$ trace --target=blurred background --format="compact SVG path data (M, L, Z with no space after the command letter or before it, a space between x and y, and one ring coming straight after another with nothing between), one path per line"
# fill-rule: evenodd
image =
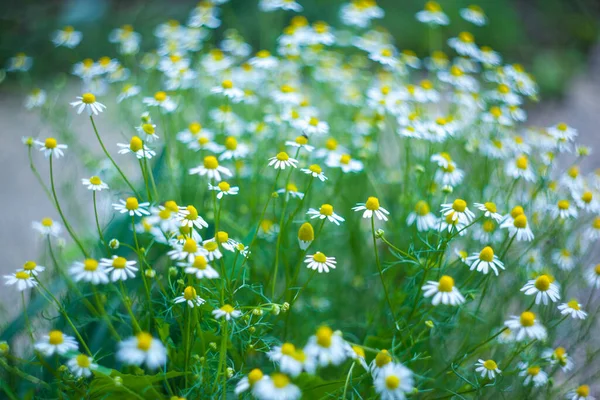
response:
M464 0L438 0L453 23L444 29L444 37L454 36L462 30L472 31L479 45L488 45L502 54L506 62L523 64L535 77L541 88L540 103L528 104L529 124L547 126L563 121L579 130L582 143L600 148L600 136L597 132L600 122L600 0L486 0L475 2L484 9L490 20L487 26L477 28L458 18L458 9L474 2ZM110 30L129 23L143 35L142 51L150 49L155 45L152 33L155 26L169 19L185 22L196 1L171 0L167 1L103 0L0 0L0 68L5 67L7 59L19 52L24 52L35 59L29 78L37 85L44 86L69 80L69 72L74 63L88 57L116 56L115 46L107 41ZM44 244L32 239L31 221L48 217L59 218L30 171L26 151L21 142L21 136L38 137L57 133L49 132L36 112L29 112L23 106L22 83L9 74L0 84L0 139L3 147L0 162L0 226L0 252L3 256L0 274L11 272L29 259L35 259ZM294 14L281 12L259 15L256 0L233 0L222 6L222 26L213 33L219 39L225 29L235 27L255 49L273 49L276 37ZM385 18L379 23L392 33L400 49L412 49L420 56L427 55L427 37L424 27L416 21L414 14L423 8L424 0L379 0L378 4L386 11ZM342 0L299 0L309 21L323 20L335 27L339 25L338 13ZM51 32L70 24L83 33L83 41L73 50L55 49L50 40ZM71 162L61 173L64 181L82 178L85 170ZM591 156L583 164L586 170L600 167L600 158ZM17 311L4 300L4 311L0 310L0 321ZM76 210L66 210L84 225L87 218L78 215ZM7 299L8 291L0 290L0 300ZM62 195L73 197L81 194L72 190ZM47 169L40 165L41 176L47 177ZM102 132L110 131L110 124L99 127ZM91 134L86 126L82 135Z

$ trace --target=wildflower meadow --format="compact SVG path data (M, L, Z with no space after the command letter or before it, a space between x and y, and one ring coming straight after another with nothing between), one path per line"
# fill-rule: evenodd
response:
M115 52L99 59L79 58L68 72L72 86L51 87L30 72L43 59L20 53L6 63L7 79L19 79L28 91L23 106L41 115L51 135L11 132L13 141L23 135L23 155L46 195L36 201L53 204L57 217L33 216L32 233L43 247L2 279L2 290L10 293L17 317L2 326L0 349L0 389L6 399L234 399L284 400L333 398L354 399L592 399L600 376L598 330L600 267L593 251L600 238L600 173L585 174L578 165L592 150L577 144L578 132L566 120L547 127L527 126L526 105L539 99L536 82L523 66L477 41L477 28L494 22L480 6L470 6L453 15L431 0L415 16L431 46L429 54L415 54L378 24L386 12L372 0L354 0L341 6L338 21L308 21L299 0L259 0L256 5L266 16L282 15L288 25L268 48L253 49L233 26L222 27L220 8L228 0L204 0L191 10L186 21L165 21L144 37L129 24L105 33ZM59 27L47 42L49 51L74 52L86 37L73 26ZM87 172L69 185L83 187L85 195L66 196L56 183L76 164ZM470 32L452 28L457 20L471 24ZM92 216L82 224L81 212Z

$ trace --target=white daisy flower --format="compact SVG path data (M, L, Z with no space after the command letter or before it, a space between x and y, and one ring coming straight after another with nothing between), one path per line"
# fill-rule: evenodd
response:
M559 286L553 282L553 278L548 275L544 274L533 280L529 280L525 286L521 290L526 295L536 295L535 302L537 304L543 303L544 305L548 305L549 301L556 302L560 299Z
M234 86L233 82L230 80L223 80L220 86L213 87L211 90L211 93L216 94L220 94L226 97L233 103L238 103L243 100L244 95L244 91Z
M310 174L313 178L317 178L323 182L328 179L324 174L320 166L316 164L313 164L308 167L310 168L304 168L300 170L309 176Z
M81 41L83 36L81 32L74 30L73 26L66 26L62 29L57 30L51 35L51 40L56 47L63 46L69 48L73 48L77 46Z
M509 235L515 237L517 241L531 241L534 239L534 235L531 230L528 224L527 217L523 214L522 214L514 218L512 225L508 225Z
M570 315L574 319L579 319L583 320L587 318L587 313L581 309L581 304L575 299L571 299L568 303L564 303L558 306L558 308L562 315Z
M251 58L248 62L251 66L258 69L271 70L277 67L279 63L278 59L270 54L270 52L266 50L260 50L255 57Z
M98 364L93 362L93 358L88 356L84 354L80 354L71 358L67 363L67 365L72 374L77 378L84 377L86 378L92 376L92 371L98 368Z
M150 143L154 141L159 139L159 137L156 133L156 124L152 124L152 123L148 121L149 122L144 122L140 125L136 127L136 131L142 136L143 136L143 140Z
M177 108L177 104L163 91L160 91L155 93L153 97L146 97L143 99L143 103L149 106L159 107L163 109L167 113L173 112Z
M372 218L374 215L378 219L384 221L388 220L389 211L384 208L380 206L378 198L372 196L367 199L366 203L359 203L351 210L358 212L364 211L362 215L363 218Z
M30 110L34 108L38 108L42 106L46 103L47 95L46 91L41 89L37 88L31 91L26 98L24 102L24 105L26 109Z
M199 246L195 239L190 238L186 238L182 244L176 242L172 243L173 250L168 251L167 254L171 259L176 260L186 260L191 263L195 260L196 256L205 255L205 250Z
M545 385L548 381L548 375L542 370L540 366L534 365L530 365L524 362L520 362L517 367L520 369L519 376L525 377L524 382L523 380L524 385L528 385L533 382L533 387L541 387Z
M306 214L311 216L311 219L318 218L322 220L325 219L339 226L341 222L345 222L345 219L334 212L333 206L329 204L323 204L319 210L312 208L309 209Z
M289 200L290 197L302 199L304 197L304 193L299 192L299 190L297 186L293 183L288 183L286 187L287 188L282 188L277 190L276 193L281 194L285 194L286 196L286 200Z
M556 219L560 218L561 219L577 218L578 212L574 205L572 205L567 199L563 199L558 201L555 205L551 206L548 208L553 218Z
M131 84L128 84L124 85L116 99L117 103L120 103L124 100L138 95L141 91L141 87Z
M97 176L93 176L88 179L86 178L81 179L83 186L87 186L88 190L97 191L99 191L104 190L109 188L110 187Z
M293 377L296 377L304 370L310 373L314 373L315 366L310 359L308 359L302 350L296 348L292 343L283 343L282 345L273 347L267 354L270 360L279 364L279 369L284 373L288 374Z
M44 266L38 265L33 261L28 261L26 262L25 262L22 268L22 271L24 271L30 274L30 275L37 276L39 272L43 272L46 268Z
M44 142L36 140L34 143L38 146L40 151L43 152L45 157L48 158L53 156L57 159L65 155L63 151L69 147L65 144L59 144L56 139L52 138L47 138Z
M226 250L232 252L236 252L238 242L234 239L230 238L228 233L224 231L218 231L214 237L203 242L205 244L212 242L217 243Z
M465 8L464 8L459 11L461 17L467 21L472 23L478 26L484 26L487 22L487 18L480 6L475 5L471 5Z
M488 360L479 359L477 363L475 364L477 367L475 371L481 373L481 377L490 379L490 380L495 378L498 373L498 375L502 372L498 367L496 362L490 359Z
M436 306L440 304L450 305L454 306L462 304L465 300L459 291L455 286L453 277L445 275L440 278L439 282L433 281L428 281L427 284L422 287L423 293L426 298L433 296L432 305Z
M554 349L547 349L543 351L541 355L543 359L549 361L551 365L559 365L563 372L568 372L574 367L574 363L572 359L568 354L564 347L558 347Z
M39 222L37 221L33 221L32 224L33 229L37 231L44 236L48 236L59 237L62 231L62 226L59 222L54 221L50 218L46 217Z
M187 286L183 291L181 296L175 298L174 301L177 304L187 302L188 306L192 308L196 306L200 306L205 303L205 300L198 296L195 288L191 286Z
M546 338L547 334L546 330L537 319L535 314L530 311L525 311L519 316L511 316L509 320L505 321L505 326L515 333L515 341L519 342L528 339L533 339L542 340Z
M194 275L198 279L215 279L219 277L219 273L209 264L206 258L202 255L196 255L191 262L177 263L178 266L184 267L184 273Z
M473 203L476 208L484 212L484 216L488 218L491 218L497 222L500 222L503 218L503 216L497 212L497 208L495 203L491 202L486 202L484 203Z
M219 165L217 158L213 156L206 156L204 159L203 165L198 166L189 170L189 174L197 174L201 176L206 176L210 179L212 179L217 182L221 182L221 174L231 177L232 175L231 171L228 169Z
M113 203L112 205L114 209L122 214L127 213L133 217L134 215L140 217L143 215L150 215L150 211L148 209L150 203L148 202L139 203L136 197L129 197L125 200L119 198L119 203Z
M272 166L276 169L284 169L287 167L297 168L298 160L292 158L285 152L280 152L274 157L269 158L268 166Z
M92 114L97 115L102 112L103 112L106 107L105 105L96 101L96 96L91 93L85 93L81 96L77 96L77 101L69 103L71 106L77 108L77 113L81 114L85 109L90 117Z
M375 391L380 395L381 400L404 400L407 394L412 393L414 382L411 371L400 363L390 363L383 367L374 380Z
M473 212L468 209L467 202L461 199L455 199L453 203L447 203L441 205L441 211L444 216L452 215L452 220L458 220L459 223L463 225L467 225L471 223L475 216Z
M352 159L352 157L348 154L338 154L332 151L327 157L325 163L328 167L333 168L341 168L343 173L358 172L363 171L364 165L361 161Z
M300 399L302 393L298 387L292 383L290 379L287 375L280 373L273 373L269 379L262 379L255 383L251 393L259 400L295 400Z
M575 266L575 259L572 253L569 249L563 248L564 249L559 249L553 252L551 258L554 263L563 271L568 271L572 270Z
M589 386L584 384L585 385L581 385L577 388L567 393L566 398L566 399L571 400L595 400L595 397L591 396L590 393L590 388Z
M4 275L5 285L15 285L19 291L23 291L29 288L37 287L38 283L33 275L25 271L20 270L10 275Z
M473 35L471 33L463 31L464 32L459 33L458 37L451 38L447 40L448 45L452 48L459 54L464 56L475 57L479 54L479 49L475 43Z
M217 185L213 186L209 181L208 185L208 189L213 191L217 191L218 192L216 196L218 200L222 198L226 195L237 195L239 192L239 187L235 186L230 186L229 182L224 181L220 181Z
M177 221L182 225L180 226L186 226L190 228L194 227L200 230L208 227L208 223L199 215L197 210L193 205L189 205L186 207L179 207L179 211L175 217Z
M129 278L134 278L138 269L139 268L135 267L136 261L131 260L131 261L119 256L113 255L112 259L102 258L100 259L99 266L104 268L106 273L110 274L111 281L115 282L120 280L123 281L127 280Z
M119 343L116 358L121 362L128 365L133 365L140 366L144 363L149 369L153 370L163 366L166 362L167 358L167 350L160 340L153 338L152 335L146 332L141 332Z
M257 368L250 371L247 376L244 376L237 384L234 391L237 397L250 389L254 389L256 384L264 379L268 380L270 377L264 375L260 369Z
M491 246L487 246L482 249L480 253L475 253L468 257L467 257L466 261L470 266L471 271L476 269L478 272L482 272L483 274L487 274L491 268L497 277L498 275L498 268L504 270L505 268L503 263L494 253L494 251Z
M64 355L69 352L78 350L78 344L74 337L64 334L58 330L53 330L43 336L39 341L35 343L34 348L46 357L49 357L55 354Z
M310 358L316 360L318 366L324 367L330 365L338 366L344 362L347 358L346 343L341 336L341 333L332 331L329 327L323 326L317 329L316 334L310 337L307 344L304 349L305 354Z
M515 179L522 178L527 181L534 182L536 178L527 156L523 154L512 160L507 160L505 167L505 171L507 175Z
M109 283L109 279L105 267L99 264L97 260L89 258L82 261L84 262L77 261L70 267L69 272L72 276L74 281L77 282L82 281L91 283L95 285L100 284L105 284Z
M383 369L384 368L392 363L393 360L391 355L388 350L382 349L377 353L375 357L371 362L368 371L372 374L373 379L377 379L378 376Z
M21 52L16 54L15 56L10 58L6 66L6 71L11 72L15 72L19 71L24 72L28 71L33 65L33 58L28 56L24 53Z
M227 304L226 304L219 308L212 311L212 315L217 319L225 318L225 320L229 321L232 319L238 318L242 315L242 311L236 310L231 305Z
M594 266L590 266L585 273L585 277L589 285L594 288L600 288L600 264L598 264Z
M318 271L318 273L324 273L322 272L328 273L330 268L335 270L336 266L336 262L335 257L328 257L324 254L320 252L316 252L315 254L311 255L307 255L305 259L305 263L307 264L307 268Z
M442 10L441 6L437 2L433 1L428 1L425 5L424 10L417 12L416 16L417 20L423 23L434 25L448 25L450 21L448 17Z
M308 142L308 137L305 135L300 135L293 141L287 141L286 140L285 145L297 148L302 148L306 150L307 152L311 152L314 150L314 146L309 145Z

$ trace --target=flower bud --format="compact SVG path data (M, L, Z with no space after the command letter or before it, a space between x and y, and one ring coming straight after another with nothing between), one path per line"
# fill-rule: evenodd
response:
M233 376L235 371L234 370L233 368L229 367L226 370L226 375L228 379L232 377Z
M312 226L309 222L304 222L300 227L298 231L298 238L299 246L302 250L306 250L314 240L314 230Z
M289 311L290 307L290 304L288 302L284 302L282 305L282 311L285 312Z
M427 320L426 322L425 320L425 324L429 329L430 327L430 329L434 327L434 325L433 321L429 320Z
M169 270L169 276L172 278L176 277L178 274L178 269L175 267L170 267ZM178 282L179 284L179 281Z
M113 378L113 379L115 386L119 387L122 386L123 382L122 378L119 376L117 376Z
M263 310L258 308L256 308L252 310L252 314L256 316L262 316L263 314Z
M279 315L281 310L280 306L276 304L274 304L273 303L271 313L272 311L273 315Z
M210 348L214 350L218 349L217 348L217 344L214 342L210 342L209 345Z
M150 278L154 278L156 275L156 271L155 271L152 269L147 269L145 272L146 277Z
M109 247L114 250L116 250L120 247L120 243L119 240L115 239L111 239L109 243Z
M375 232L375 237L379 239L383 237L385 233L383 229L377 229Z
M10 347L8 343L5 341L0 341L0 355L2 355L6 354L10 351Z

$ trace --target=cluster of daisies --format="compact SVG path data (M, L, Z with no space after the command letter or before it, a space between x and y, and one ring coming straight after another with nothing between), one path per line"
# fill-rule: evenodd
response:
M401 400L416 393L484 393L511 378L512 390L548 390L574 400L592 400L588 384L555 389L550 385L556 374L574 377L585 364L574 354L589 342L595 326L594 293L600 286L600 266L592 263L590 253L600 237L600 171L585 174L577 165L592 150L576 144L578 130L562 122L549 127L524 128L526 101L537 98L537 84L521 65L504 63L499 53L479 43L470 31L458 32L424 56L399 48L387 30L374 24L386 14L373 0L353 0L341 6L338 28L294 14L285 20L288 24L269 49L253 49L235 28L218 35L225 0L202 0L183 22L170 20L155 27L152 38L142 37L130 24L114 29L107 37L118 55L77 61L70 72L81 84L81 96L63 104L97 139L105 158L92 175L78 177L94 203L93 239L79 236L54 185L59 166L82 145L61 143L60 137L23 137L33 168L61 219L45 218L32 224L48 246L50 258L39 265L32 260L5 277L5 284L25 294L42 295L67 324L42 335L26 319L33 350L38 358L60 356L77 383L129 366L163 375L166 392L178 399L199 395L225 396L229 393L265 400L299 399L307 389L304 376L330 377L333 370L342 373L341 382L328 380L332 396L350 394ZM57 276L106 327L117 343L90 350L84 328L46 283ZM334 307L338 289L361 290L375 302L366 308L377 308L383 317L368 315L330 321L332 326L345 326L343 334L317 321L312 309ZM451 20L439 3L428 1L416 17L432 37ZM110 117L116 109L129 117L118 143L111 143L95 120ZM304 11L300 0L259 0L261 12L289 14ZM70 25L51 34L53 45L73 49L86 41L82 34ZM489 23L483 9L474 5L460 10L458 15L477 29ZM25 100L25 108L52 111L44 88L33 88ZM8 61L8 72L29 73L34 59L20 53ZM33 150L42 154L51 169L48 188L35 167ZM376 331L384 331L389 344L372 347L360 338ZM286 341L288 334L298 336L318 327L303 348ZM67 240L79 248L82 257L65 261ZM327 274L328 284L315 291L313 277ZM324 305L306 301L310 291L320 292ZM464 391L465 374L476 375L477 381ZM447 335L454 335L457 348L449 356ZM564 170L558 166L557 158L577 160ZM127 227L120 237L111 228L117 224ZM493 326L486 323L486 314L498 316ZM370 275L380 279L377 285L365 284ZM0 342L0 358L9 350ZM385 297L386 304L376 307L378 297Z

